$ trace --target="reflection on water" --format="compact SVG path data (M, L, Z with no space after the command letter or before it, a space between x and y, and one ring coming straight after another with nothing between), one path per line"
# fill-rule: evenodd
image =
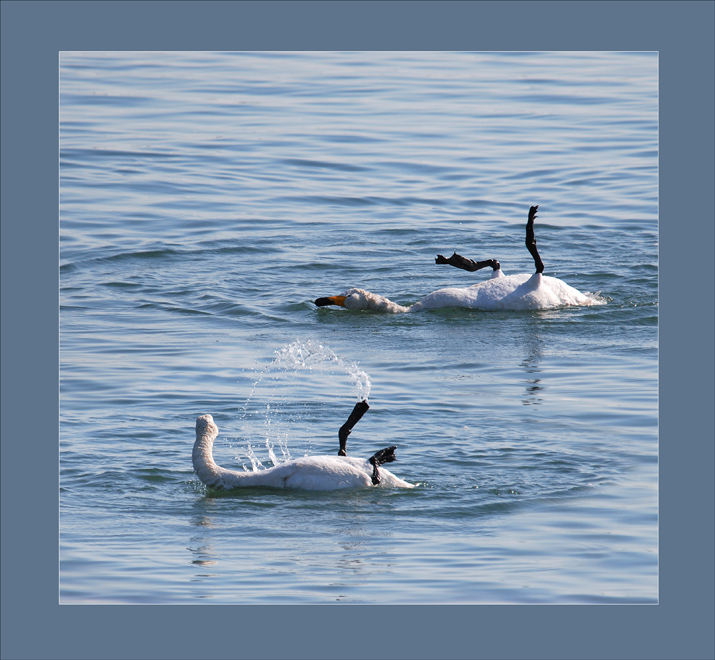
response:
M199 565L205 567L211 566L215 566L219 563L214 560L200 559L195 559L197 560L192 560L191 564ZM197 549L189 548L190 551L196 553L200 556L203 556L207 554L207 548L210 553L210 546L203 546Z
M192 545L187 548L194 558L189 562L193 565L204 567L218 566L218 556L216 555L211 542L211 534L209 530L213 530L216 526L212 519L204 515L198 515L192 520L192 524L199 529L199 533L191 537L190 541ZM202 572L195 577L203 579L211 576Z
M543 348L543 343L536 323L529 325L524 336L524 345L525 356L521 363L527 377L525 380L525 396L522 400L523 405L538 405L542 403L543 399L544 387L540 384L542 380L539 376L540 372L539 363L542 356Z
M198 570L187 579L201 588L194 597L225 602L227 590L240 592L242 602L251 602L266 597L274 598L277 602L294 597L296 588L293 576L301 575L299 593L333 601L352 600L356 591L393 573L396 565L393 556L395 550L394 533L387 518L389 507L380 505L380 498L362 492L312 493L287 491L279 493L247 491L218 499L204 497L197 503L200 508L218 506L212 513L196 513L188 520L193 531L186 549L189 553L188 565ZM254 509L272 511L272 525L260 538L253 535Z

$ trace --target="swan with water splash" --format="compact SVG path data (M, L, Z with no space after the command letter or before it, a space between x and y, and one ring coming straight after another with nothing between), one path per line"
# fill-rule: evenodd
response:
M266 469L240 472L221 467L213 460L213 446L219 430L210 414L199 416L196 421L196 436L192 456L194 470L201 481L208 487L219 490L229 490L247 487L266 487L311 490L332 490L354 488L383 487L410 488L414 486L398 477L382 466L395 460L395 445L380 450L367 459L347 456L347 438L355 425L370 407L364 399L356 404L347 421L339 430L339 451L337 456L308 456L283 462Z
M488 267L492 269L490 279L465 288L445 288L434 292L410 306L402 306L382 296L357 288L348 289L343 295L318 298L314 303L318 306L337 305L352 310L369 310L390 313L407 313L449 307L457 307L487 310L535 310L574 306L588 306L605 302L596 294L582 293L559 279L543 275L544 265L537 250L534 232L534 222L539 205L530 207L526 229L526 246L534 260L536 273L505 276L497 259L474 261L455 253L448 258L438 254L434 263L449 265L472 272Z

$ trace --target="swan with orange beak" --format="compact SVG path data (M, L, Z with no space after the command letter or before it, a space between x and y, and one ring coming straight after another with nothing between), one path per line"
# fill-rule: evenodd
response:
M472 272L488 267L492 269L490 279L465 288L445 288L434 292L410 306L400 305L382 296L357 288L349 289L343 295L323 297L314 300L318 307L336 305L352 310L369 310L387 313L408 313L448 307L457 307L487 310L539 310L573 306L585 306L606 304L599 294L583 293L557 278L543 275L544 265L537 250L533 224L539 206L531 206L526 227L526 246L534 260L536 273L505 276L497 259L474 261L455 253L448 258L438 254L434 263L449 265Z

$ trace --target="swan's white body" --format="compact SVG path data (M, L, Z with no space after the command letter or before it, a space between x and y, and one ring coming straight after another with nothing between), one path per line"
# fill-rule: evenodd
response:
M531 274L504 275L501 270L495 270L490 279L464 288L445 288L431 293L421 300L408 307L400 305L376 294L356 288L350 289L344 293L343 307L353 310L370 310L388 313L408 313L448 307L456 307L489 310L536 310L570 306L583 306L604 304L596 295L582 293L559 279L537 273Z
M351 488L374 487L372 481L373 465L366 459L344 456L320 456L306 457L290 460L270 468L252 472L245 471L241 472L225 469L215 464L212 454L213 445L218 433L218 428L214 422L212 416L207 414L197 418L196 427L196 439L193 449L192 457L194 470L202 482L211 488L228 490L245 487L259 487L290 488L310 490L330 490ZM379 487L393 487L410 488L415 487L394 475L383 467L379 468L380 480Z

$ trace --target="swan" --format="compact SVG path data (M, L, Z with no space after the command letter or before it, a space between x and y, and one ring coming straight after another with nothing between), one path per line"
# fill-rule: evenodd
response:
M366 401L360 401L355 407L348 420L339 431L340 447L338 456L309 456L289 460L267 469L250 472L229 470L219 466L213 461L213 445L219 431L211 414L200 415L196 421L196 437L192 454L193 468L200 480L207 486L214 489L225 490L247 487L267 487L312 490L330 490L381 486L386 487L413 488L413 484L408 483L381 466L386 463L395 461L395 446L388 447L377 452L368 459L346 456L346 441L351 429L369 407Z
M536 273L505 276L497 259L473 261L455 253L448 258L438 254L434 263L451 265L472 272L488 267L492 268L490 279L465 288L445 288L431 293L411 306L402 306L382 296L357 288L348 289L343 295L318 298L314 301L317 306L337 305L353 310L370 310L388 313L409 313L447 307L458 307L488 310L534 310L570 306L585 306L605 303L597 294L584 294L557 278L543 275L544 265L537 250L534 232L534 222L539 205L530 207L526 229L526 246L535 261Z

